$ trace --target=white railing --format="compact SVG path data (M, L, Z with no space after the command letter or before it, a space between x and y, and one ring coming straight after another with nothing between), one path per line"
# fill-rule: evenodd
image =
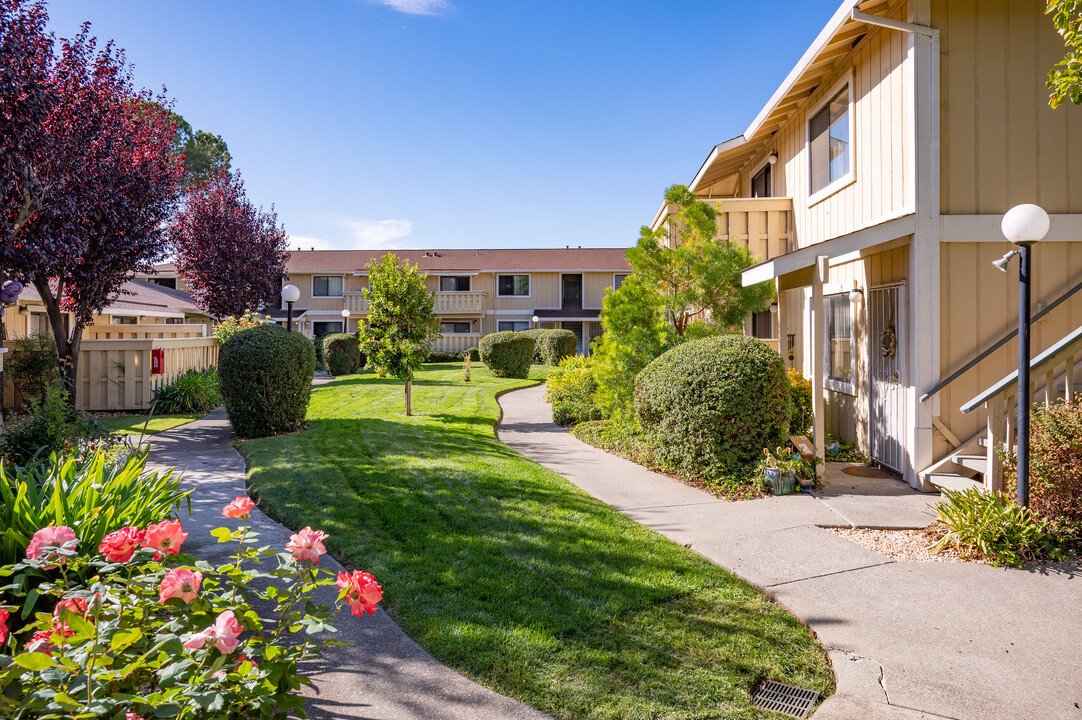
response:
M734 198L730 199L706 199L718 212L717 223L718 233L715 239L739 244L749 248L760 260L768 260L790 252L793 248L792 211L792 198ZM666 208L665 214L671 217L678 209L678 205L672 204Z
M201 324L158 324L110 325L91 325L83 329L83 340L117 339L191 338L206 337L206 326Z
M350 310L351 313L368 314L369 308L368 300L363 295L362 291L348 291L343 293L343 297L346 309Z
M434 341L431 350L436 351L460 353L470 348L478 346L482 334L478 333L443 333L441 337Z
M484 300L487 293L483 291L472 291L470 292L436 292L434 309L437 314L479 314L485 311ZM343 292L344 305L350 312L363 315L369 313L369 302L360 291Z

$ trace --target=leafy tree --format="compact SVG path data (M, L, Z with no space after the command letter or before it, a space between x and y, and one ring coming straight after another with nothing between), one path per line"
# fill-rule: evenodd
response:
M206 184L195 188L189 193L186 204L177 214L169 233L178 273L186 279L195 303L214 317L239 316L269 303L278 294L288 252L288 238L283 227L276 224L277 219L273 206L269 212L257 209L246 198L242 177L220 170Z
M1082 0L1048 0L1045 13L1052 16L1053 24L1063 39L1067 50L1064 59L1050 70L1046 85L1051 92L1049 105L1054 109L1068 99L1075 105L1082 105Z
M231 158L226 141L219 135L200 130L194 130L180 114L172 113L171 117L176 129L174 148L177 153L183 152L185 172L182 184L185 189L199 187L219 175L221 171L230 169Z
M637 245L627 252L628 259L643 285L656 289L661 298L663 317L677 337L682 338L690 322L700 314L722 329L740 326L747 314L765 309L773 298L773 289L768 282L746 288L741 284L741 271L755 262L749 250L738 245L714 241L717 231L715 208L697 199L684 185L674 185L665 192L666 203L678 205L678 211L656 231L643 226Z
M99 50L86 25L74 39L62 41L60 52L54 55L54 38L44 30L48 19L42 3L23 0L1 0L0 5L0 193L4 214L0 226L0 267L6 275L31 280L45 305L72 403L75 399L78 353L84 326L122 291L122 285L135 272L151 272L153 263L163 258L163 226L174 210L181 166L171 146L175 135L168 114L159 107L163 99L133 88L124 55L109 43ZM65 312L72 314L71 328L66 327Z
M366 267L369 273L369 287L362 291L370 306L367 326L360 328L360 346L370 363L405 381L405 415L411 416L412 377L422 365L429 351L431 343L440 333L437 315L434 311L435 295L425 287L425 274L421 273L417 265L402 261L391 252L379 260L372 260Z

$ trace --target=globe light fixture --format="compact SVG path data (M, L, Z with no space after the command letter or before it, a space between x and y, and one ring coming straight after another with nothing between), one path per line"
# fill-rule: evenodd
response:
M540 318L536 315L534 315L531 320L534 326L539 326Z
M859 288L854 288L848 293L848 297L850 301L853 305L859 304L863 299L863 290Z
M348 308L345 308L341 311L341 315L343 319L343 332L349 333L348 324L351 312Z
M282 292L282 298L287 304L287 329L292 333L293 313L293 304L300 299L300 289L291 284L283 287Z

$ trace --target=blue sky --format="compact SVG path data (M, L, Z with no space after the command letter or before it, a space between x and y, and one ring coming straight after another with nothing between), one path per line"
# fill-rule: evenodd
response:
M639 227L652 219L667 185L689 181L714 144L742 133L836 8L839 0L780 0L761 2L654 0L313 0L188 0L177 4L142 0L53 0L49 5L52 29L61 37L73 35L82 21L91 20L95 36L115 39L135 66L136 85L166 91L191 126L224 136L253 203L275 207L295 246L326 248L382 247L395 248L629 246L636 241Z

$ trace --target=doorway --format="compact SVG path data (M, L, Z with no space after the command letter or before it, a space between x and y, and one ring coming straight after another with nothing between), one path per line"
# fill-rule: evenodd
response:
M906 463L905 441L906 425L905 319L904 283L870 289L867 300L868 323L869 409L869 442L871 459L892 470L903 474Z
M582 275L577 274L575 275L562 275L563 287L563 296L562 309L582 309Z

